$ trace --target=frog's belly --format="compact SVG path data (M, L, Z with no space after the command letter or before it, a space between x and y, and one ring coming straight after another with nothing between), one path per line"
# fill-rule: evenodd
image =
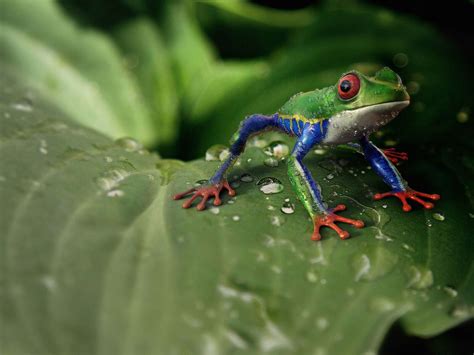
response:
M329 120L327 131L322 143L327 144L341 144L351 142L357 140L363 136L374 132L397 116L399 112L409 104L409 101L398 101L368 106L353 110L343 111L336 115L332 116Z

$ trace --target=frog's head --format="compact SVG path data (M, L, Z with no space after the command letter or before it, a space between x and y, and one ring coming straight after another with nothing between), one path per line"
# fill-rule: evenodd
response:
M353 140L362 134L371 133L395 118L402 109L409 105L410 98L399 76L389 68L385 67L377 72L373 77L368 77L357 71L352 71L342 75L334 89L334 103L337 113L333 116L331 120L336 127L340 127L338 134L339 138L343 140Z

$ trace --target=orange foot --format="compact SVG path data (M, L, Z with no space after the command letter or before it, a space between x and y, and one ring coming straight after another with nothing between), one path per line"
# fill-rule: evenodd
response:
M402 209L406 212L410 211L412 208L407 202L407 198L415 201L419 203L426 209L432 209L434 206L434 204L430 202L427 202L419 198L420 197L428 198L432 200L440 200L440 194L429 194L416 191L412 189L409 189L405 191L395 191L383 193L378 193L374 195L374 200L379 200L388 196L394 196L400 199L402 203Z
M329 213L315 216L313 221L314 225L314 230L311 239L316 241L321 239L320 230L321 226L326 226L331 228L336 231L341 239L346 239L350 237L350 235L347 231L343 230L336 225L335 222L341 222L351 224L358 228L364 227L364 221L351 219L337 215L334 212L342 211L346 209L346 205L341 204L333 208Z
M388 149L384 149L383 152L388 159L393 163L398 163L400 159L401 160L408 160L408 154L405 152L398 152L397 153L396 148L386 148Z
M190 189L182 193L177 194L173 196L173 199L176 200L180 199L192 193L193 194L188 200L183 203L182 208L188 208L192 206L193 201L199 197L202 197L201 201L197 204L196 208L200 211L205 209L207 200L211 197L214 197L214 202L212 203L216 206L223 204L220 198L220 194L223 188L225 188L230 196L235 196L236 194L235 190L231 188L227 180L223 180L219 183L214 185L206 185Z

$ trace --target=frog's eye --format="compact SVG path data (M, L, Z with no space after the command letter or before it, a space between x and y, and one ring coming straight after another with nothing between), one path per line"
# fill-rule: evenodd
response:
M345 74L339 81L338 86L338 93L341 99L346 100L352 99L354 97L358 94L360 87L360 80L357 75L353 73Z

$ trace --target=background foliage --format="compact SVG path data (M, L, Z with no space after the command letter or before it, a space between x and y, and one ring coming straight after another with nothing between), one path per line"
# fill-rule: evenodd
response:
M329 1L289 11L243 1L61 1L1 0L0 46L1 84L1 177L2 323L8 324L0 339L7 353L157 353L267 352L274 353L360 353L377 351L389 327L398 320L403 331L395 329L382 347L382 353L396 353L397 342L422 352L440 353L467 349L462 329L423 342L403 335L434 336L473 316L472 249L473 178L471 105L472 57L469 44L457 45L421 19L367 3ZM248 151L234 174L251 173L253 184L240 182L236 203L221 208L218 214L184 211L169 199L170 194L210 175L219 162L167 160L160 156L187 159L201 158L210 144L226 143L244 116L255 112L272 113L294 93L333 84L342 72L354 67L369 74L386 64L400 73L412 97L412 105L374 139L387 146L397 144L410 152L410 161L401 168L410 185L443 194L436 211L444 221L418 209L405 216L394 201L374 204L368 195L383 187L359 159L340 151L310 156L308 165L324 173L321 183L330 203L343 202L351 206L347 216L363 218L370 225L343 244L328 232L323 243L309 243L310 224L289 187L283 162L271 168L262 163L268 157L257 145ZM254 183L266 175L280 179L285 193L265 197ZM286 197L297 204L294 215L284 215L278 212ZM450 32L460 43L464 38Z

